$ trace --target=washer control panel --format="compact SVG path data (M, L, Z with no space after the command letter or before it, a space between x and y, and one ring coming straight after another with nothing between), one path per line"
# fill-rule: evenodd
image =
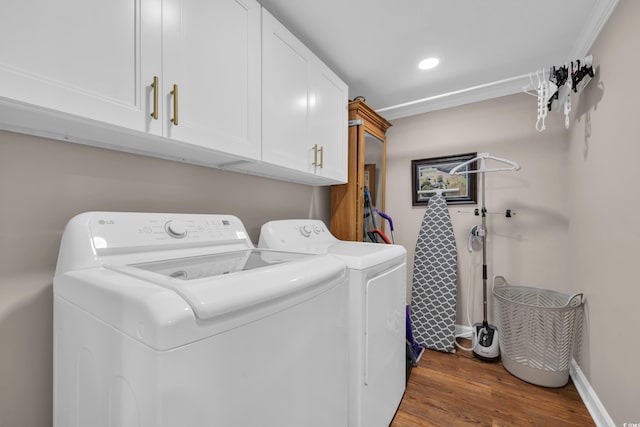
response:
M243 225L237 217L228 215L153 214L122 213L114 212L95 212L89 219L89 228L93 245L97 249L111 249L146 246L179 244L184 242L190 244L246 242L251 245L248 235Z
M196 256L227 251L236 251L255 248L243 224L237 217L230 215L112 212L96 211L82 213L72 218L68 223L63 234L56 270L56 274L74 270L97 267L108 264L118 265L124 262L132 263L177 256Z

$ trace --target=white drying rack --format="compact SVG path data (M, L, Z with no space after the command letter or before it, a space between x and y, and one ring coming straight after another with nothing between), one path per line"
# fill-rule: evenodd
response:
M458 165L452 169L451 168L450 174L459 174L463 175L488 172L520 170L520 166L515 162L490 155L489 153L479 153L476 157ZM508 166L493 168L487 168L486 163L487 158L501 163L507 164ZM476 161L479 161L479 165L477 169L469 169L461 170ZM483 183L483 193L484 191L484 181Z
M418 194L436 194L440 195L447 192L456 192L460 191L459 188L451 188L449 189L441 189L421 190L417 191Z

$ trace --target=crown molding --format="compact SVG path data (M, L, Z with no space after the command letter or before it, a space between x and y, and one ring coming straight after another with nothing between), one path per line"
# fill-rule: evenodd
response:
M387 120L391 120L415 115L433 111L496 98L522 92L524 87L530 83L529 74L526 74L468 88L429 97L401 104L378 109L376 111L384 116ZM595 4L567 59L569 61L586 56L613 11L620 0L598 0Z
M597 0L573 47L567 59L569 62L573 59L580 58L587 56L595 41L611 14L620 0Z

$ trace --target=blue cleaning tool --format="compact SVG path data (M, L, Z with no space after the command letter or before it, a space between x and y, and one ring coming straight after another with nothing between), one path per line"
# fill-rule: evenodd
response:
M411 357L413 366L417 365L425 349L424 347L415 341L413 335L410 317L410 306L406 304L406 340L410 348Z

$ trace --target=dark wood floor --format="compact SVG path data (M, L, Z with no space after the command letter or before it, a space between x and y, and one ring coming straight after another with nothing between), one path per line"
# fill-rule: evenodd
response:
M456 354L450 354L426 350L421 359L418 366L413 368L403 400L390 427L440 426L464 426L468 425L487 426L591 426L595 425L571 381L567 386L558 389L541 387L527 383L513 376L504 369L501 363L485 363L473 357L470 353L459 350Z

